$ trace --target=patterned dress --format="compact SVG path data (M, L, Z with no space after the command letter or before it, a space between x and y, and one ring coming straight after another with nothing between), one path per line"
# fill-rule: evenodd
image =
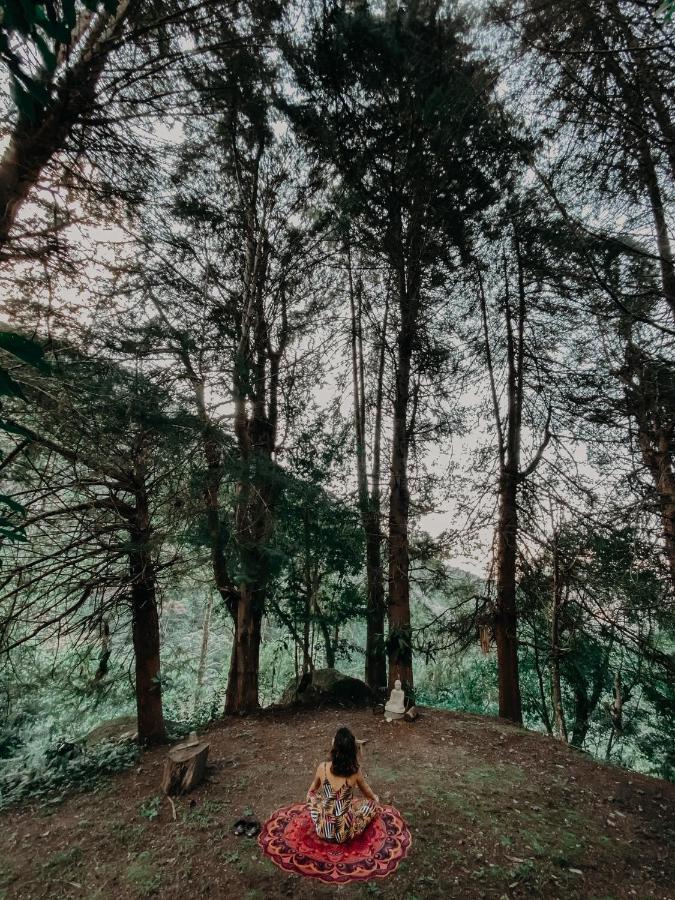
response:
M318 790L308 792L307 798L310 814L318 836L329 841L343 843L361 834L379 812L375 801L362 801L353 799L353 787L346 782L335 792L324 769L324 781Z

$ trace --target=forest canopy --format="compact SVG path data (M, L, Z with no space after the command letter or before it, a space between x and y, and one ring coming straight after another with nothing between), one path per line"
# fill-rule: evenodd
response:
M3 80L0 178L0 803L20 790L22 766L48 767L56 749L110 718L133 715L141 744L159 742L225 714L244 714L278 701L286 686L328 667L363 679L380 701L400 678L408 702L500 715L606 759L672 779L675 772L675 265L673 257L675 25L668 7L628 0L487 0L483 3L372 2L81 0L24 3L3 0L0 33Z

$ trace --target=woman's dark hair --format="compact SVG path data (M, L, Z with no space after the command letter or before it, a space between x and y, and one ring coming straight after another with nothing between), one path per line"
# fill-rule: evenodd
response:
M357 746L355 738L351 731L345 727L340 727L336 733L331 751L331 769L334 775L342 777L348 777L359 771L359 765L357 759Z

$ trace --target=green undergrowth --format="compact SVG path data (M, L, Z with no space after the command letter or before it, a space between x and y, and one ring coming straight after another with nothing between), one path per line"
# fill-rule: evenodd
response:
M106 777L125 770L134 765L138 758L139 748L133 741L119 743L107 742L71 753L54 754L46 759L43 765L21 765L20 761L12 761L12 767L4 765L4 772L0 769L0 811L19 803L29 801L47 805L60 803L66 793L73 791L88 791L98 788Z

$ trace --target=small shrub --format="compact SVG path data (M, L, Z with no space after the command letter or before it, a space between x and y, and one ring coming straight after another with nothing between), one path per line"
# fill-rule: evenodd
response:
M162 801L161 796L155 796L143 802L139 809L139 814L150 821L155 820L158 816Z

